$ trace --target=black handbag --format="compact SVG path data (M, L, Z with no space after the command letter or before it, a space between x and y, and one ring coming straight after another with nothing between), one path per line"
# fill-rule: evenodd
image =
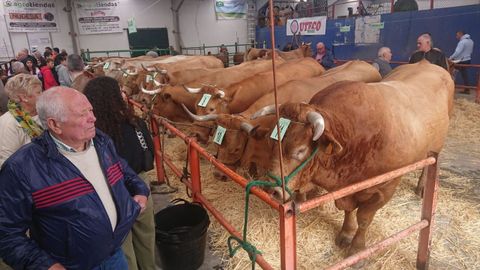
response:
M140 130L135 129L136 134L144 153L144 161L142 165L142 170L146 172L152 170L154 167L154 155L152 151L147 145L146 141L143 134Z

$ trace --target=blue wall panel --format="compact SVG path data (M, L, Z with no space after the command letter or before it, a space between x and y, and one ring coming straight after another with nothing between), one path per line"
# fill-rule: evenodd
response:
M429 10L425 11L403 12L382 15L381 20L384 24L384 28L380 32L380 42L376 44L360 45L354 44L355 19L345 19L327 20L326 35L318 36L300 36L301 41L312 42L314 50L316 42L323 41L329 48L333 48L336 59L374 59L377 51L381 46L386 46L392 49L394 61L408 61L409 57L416 49L416 39L421 33L428 32L432 34L434 42L434 46L440 48L448 56L452 54L458 42L455 37L456 31L462 29L471 35L476 44L473 56L472 63L480 63L480 5L467 6ZM285 26L277 26L275 30L277 48L283 48L287 43L292 41L292 36L286 36ZM266 40L267 47L271 49L269 28L257 28L257 40L260 44ZM351 25L350 33L340 33L339 27Z

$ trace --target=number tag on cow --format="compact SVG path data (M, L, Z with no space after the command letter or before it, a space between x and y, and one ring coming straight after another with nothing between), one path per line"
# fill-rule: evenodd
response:
M202 107L206 107L208 103L212 96L213 95L207 94L203 94L203 95L200 101L199 100L198 106Z
M215 144L221 145L225 134L226 132L226 128L222 127L223 126L218 126L216 130L215 135L213 140Z
M146 75L146 83L148 83L153 80L153 77L150 75Z
M110 64L110 62L106 62L103 67L104 70L107 70L109 68Z
M291 123L291 120L285 118L281 118L279 119L280 129L280 140L282 140L290 123ZM277 140L278 140L277 126L275 126L275 127L271 134L270 138Z

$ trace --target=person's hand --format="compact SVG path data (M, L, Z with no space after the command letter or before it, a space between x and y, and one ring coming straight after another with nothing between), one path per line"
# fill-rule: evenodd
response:
M148 198L146 196L142 195L135 195L133 198L133 200L139 204L141 208L140 214L141 213L143 213L145 211L147 203Z
M53 264L50 268L49 266L48 270L66 270L66 268L62 265L60 263L57 263Z

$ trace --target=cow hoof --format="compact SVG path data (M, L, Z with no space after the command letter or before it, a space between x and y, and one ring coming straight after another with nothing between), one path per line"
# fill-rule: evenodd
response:
M341 248L346 248L351 244L353 237L353 235L348 235L347 233L341 232L337 235L337 236L335 240L336 245Z

